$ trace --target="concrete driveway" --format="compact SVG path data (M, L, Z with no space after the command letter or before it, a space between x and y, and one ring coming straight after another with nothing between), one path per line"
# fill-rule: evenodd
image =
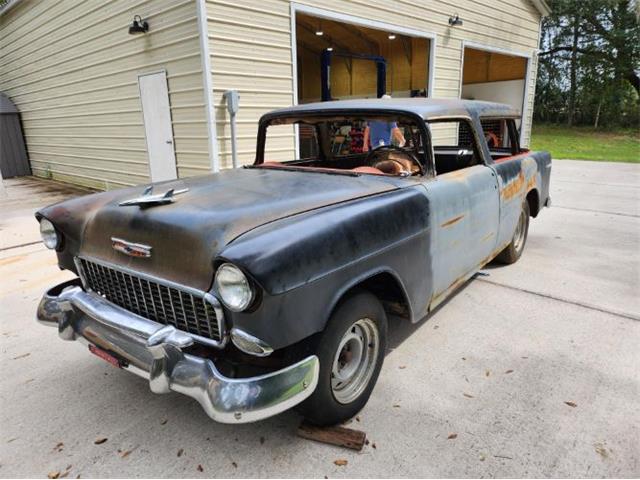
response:
M57 269L54 255L41 246L33 211L38 207L79 192L48 182L26 179L5 181L7 197L0 199L0 325L2 382L0 392L0 476L44 477L52 471L70 477L257 477L494 477L638 477L640 469L640 165L557 160L552 170L552 207L533 220L524 256L515 266L489 266L432 315L414 327L392 322L392 345L373 397L352 425L367 432L371 443L358 453L301 439L294 434L301 417L292 411L256 424L229 426L212 423L195 402L176 394L152 395L146 383L90 355L80 344L61 342L54 330L37 325L33 316L41 294L47 287L71 276ZM346 467L333 464L336 459L348 460Z

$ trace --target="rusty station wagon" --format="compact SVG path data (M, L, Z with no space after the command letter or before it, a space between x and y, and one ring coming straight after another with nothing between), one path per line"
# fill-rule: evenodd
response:
M56 251L60 268L74 271L79 277L48 290L36 313L40 322L57 327L63 340L81 340L99 357L147 379L154 393L176 391L196 399L212 419L232 424L262 419L296 406L309 421L322 425L339 423L363 408L377 381L385 356L388 312L417 323L490 260L514 263L523 253L530 220L549 204L550 154L522 149L519 144L519 113L507 105L461 100L383 99L342 101L297 106L268 113L260 120L255 163L240 169L85 196L44 208L36 214L45 245ZM275 158L294 143L297 156L292 160Z

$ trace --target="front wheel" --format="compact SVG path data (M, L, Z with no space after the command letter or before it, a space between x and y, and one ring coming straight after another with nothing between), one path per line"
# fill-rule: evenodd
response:
M527 200L525 200L523 204L514 235L511 242L496 258L499 262L507 264L513 264L519 259L522 254L527 239L530 216L530 212Z
M338 306L332 315L325 330L316 339L315 353L320 360L320 370L318 384L314 393L298 407L307 420L317 425L333 425L344 421L352 417L364 407L375 385L384 360L387 338L387 321L385 312L379 300L369 292L361 291L349 297Z

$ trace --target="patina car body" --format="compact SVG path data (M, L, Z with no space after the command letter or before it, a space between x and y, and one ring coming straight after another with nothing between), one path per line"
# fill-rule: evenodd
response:
M378 301L385 309L416 323L493 258L502 253L508 264L518 258L524 246L529 219L549 204L550 155L545 152L532 152L519 148L515 123L520 114L508 106L483 102L409 99L330 102L293 107L268 114L261 119L255 166L203 176L89 195L43 208L36 216L52 223L59 240L55 246L60 268L76 272L80 278L52 288L43 298L37 316L42 323L57 326L63 339L82 339L98 355L149 380L153 392L179 391L198 400L213 419L224 422L244 422L264 418L303 402L330 381L339 405L322 420L317 402L304 412L318 423L334 423L362 407L375 383L382 360L361 374L368 384L353 387L346 396L334 389L334 376L358 354L371 364L385 345L386 319L365 322L367 318L385 313L359 314L362 321L349 339L340 332L334 351L325 354L336 361L325 366L319 345L331 343L325 331L339 307L355 292ZM413 153L413 174L390 175L370 165L346 169L325 151L312 161L265 162L265 135L269 125L286 123L309 124L320 121L362 117L404 119L419 138ZM251 302L241 311L233 311L221 299L213 279L222 264L231 264L247 277L241 293L250 290ZM461 149L455 152L432 146L433 124L448 121L465 123L476 153ZM504 122L506 148L491 149L482 128L489 120ZM447 172L438 171L468 156L474 164ZM360 350L375 347L368 357ZM350 163L361 157L349 154Z

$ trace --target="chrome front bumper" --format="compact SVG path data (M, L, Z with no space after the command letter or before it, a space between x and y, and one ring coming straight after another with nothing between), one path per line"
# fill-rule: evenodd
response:
M171 326L166 326L138 316L111 303L92 292L84 292L76 279L51 288L43 297L38 307L37 320L44 325L58 327L59 335L63 340L79 340L99 348L121 360L121 367L149 380L150 390L157 393L179 392L197 400L212 419L224 423L245 423L259 420L275 415L296 405L312 394L318 383L319 363L317 356L310 356L299 362L278 371L256 377L235 379L224 377L216 368L211 360L183 352L184 348L193 344L193 338Z

